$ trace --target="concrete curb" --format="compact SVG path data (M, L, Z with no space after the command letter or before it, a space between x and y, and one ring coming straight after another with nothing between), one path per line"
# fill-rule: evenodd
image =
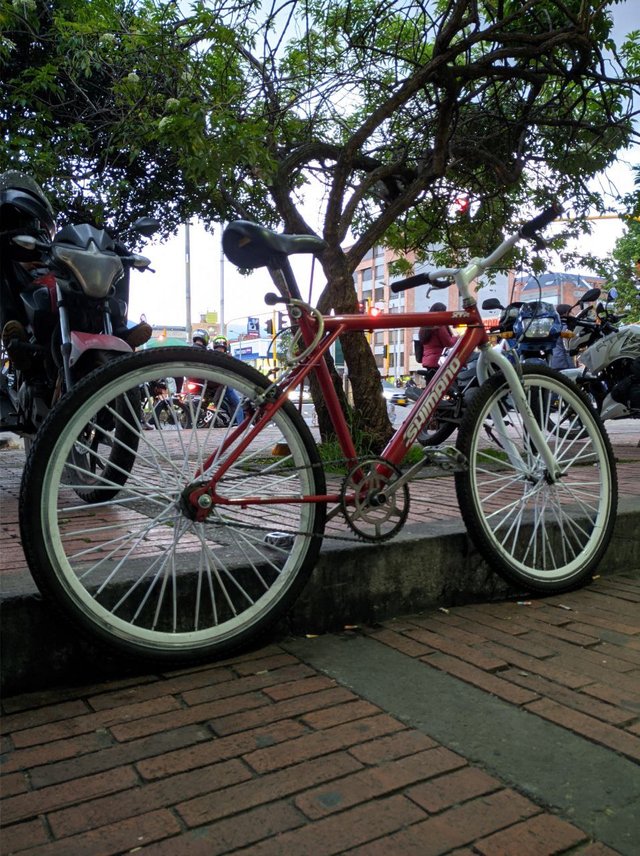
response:
M395 539L383 544L359 544L327 540L313 576L285 622L274 629L273 636L316 634L343 629L345 625L370 624L400 615L419 612L426 609L525 594L510 587L492 572L473 547L459 519L430 525L427 534L423 525L407 526ZM7 597L0 603L2 660L0 666L0 690L6 694L16 694L61 684L98 681L146 672L150 664L127 663L121 657L111 658L76 633L37 593ZM640 568L637 533L640 529L640 501L621 499L613 537L600 569L600 575L627 572Z

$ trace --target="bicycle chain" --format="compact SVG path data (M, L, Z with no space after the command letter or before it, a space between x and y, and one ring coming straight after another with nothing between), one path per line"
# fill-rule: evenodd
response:
M377 543L389 540L395 536L396 532L381 535L374 538L365 536L359 533L352 523L348 514L345 510L344 504L341 500L336 503L336 508L340 508L343 522L353 531L353 536L336 534L325 531L321 537L315 533L281 527L277 530L284 534L294 536L298 535L350 542ZM261 526L253 523L249 524L238 522L209 518L208 522L218 526L222 526L232 529L245 529L270 533L274 530L274 526ZM335 459L312 464L289 467L286 472L319 469L325 470L332 465L338 465L344 468L344 459ZM361 463L370 462L372 456L362 455L354 459L357 463L352 467L351 472ZM340 478L342 483L338 492L342 497L344 484L350 473ZM244 476L240 476L237 480L254 477L255 473L248 473ZM379 458L381 464L385 464L385 459ZM396 469L393 465L389 464L389 468Z

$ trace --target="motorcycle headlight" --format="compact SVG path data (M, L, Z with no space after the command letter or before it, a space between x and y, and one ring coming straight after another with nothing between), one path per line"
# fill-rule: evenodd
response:
M549 334L554 324L554 318L542 317L540 318L534 318L523 323L523 337L526 339L533 339L546 338Z
M88 248L84 249L62 244L55 245L52 250L54 258L71 270L84 293L91 298L104 298L109 294L112 287L122 276L124 272L120 258L115 254L101 252L94 243L90 242Z

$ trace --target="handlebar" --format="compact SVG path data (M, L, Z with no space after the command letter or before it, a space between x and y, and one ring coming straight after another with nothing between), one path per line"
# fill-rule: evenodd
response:
M558 202L554 202L550 207L523 225L519 231L520 235L526 239L533 239L538 232L559 217L563 210L562 206Z
M390 284L390 292L397 293L427 284L436 289L447 288L453 284L453 280L442 280L434 277L428 273L422 273L400 280L398 280Z
M395 294L424 284L428 284L435 288L447 288L454 282L466 286L488 268L495 264L517 243L522 239L533 240L540 243L538 231L553 221L562 213L563 209L559 202L554 202L551 206L540 214L523 224L516 233L508 237L484 259L473 259L466 268L442 269L428 273L421 273L405 279L396 281L390 285L390 291Z

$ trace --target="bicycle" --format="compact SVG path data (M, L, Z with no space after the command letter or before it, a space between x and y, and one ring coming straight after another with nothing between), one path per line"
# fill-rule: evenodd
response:
M34 444L24 474L20 502L21 533L29 566L41 591L53 599L73 623L130 655L177 663L219 655L253 640L286 612L300 592L317 561L327 523L340 520L346 537L376 542L393 537L408 520L410 502L409 485L427 463L453 473L459 506L470 536L487 563L511 583L535 592L560 592L585 583L602 558L612 534L617 504L616 471L611 447L600 420L579 388L546 366L515 366L491 347L469 284L522 239L531 239L559 213L555 206L524 225L485 259L474 259L464 268L442 270L393 283L396 292L429 282L433 288L456 282L464 303L462 310L428 313L324 316L302 300L288 258L294 253L319 253L325 245L318 237L281 235L246 221L231 223L224 232L224 252L236 266L278 268L279 295L267 294L266 303L284 302L297 331L286 369L275 380L226 355L180 348L155 349L114 360L75 386L51 413ZM467 327L379 457L359 459L323 357L343 332L440 324ZM107 412L130 427L141 389L149 389L160 377L198 377L237 392L239 425L212 420L205 429L139 432L131 445L136 459L124 486L102 477L105 500L90 507L73 499L74 480L84 477L72 453L90 427L100 432L99 415ZM477 347L480 388L459 428L456 446L424 449L425 458L403 469L401 464L440 400ZM314 436L289 397L315 371L342 451L342 471L322 462Z

